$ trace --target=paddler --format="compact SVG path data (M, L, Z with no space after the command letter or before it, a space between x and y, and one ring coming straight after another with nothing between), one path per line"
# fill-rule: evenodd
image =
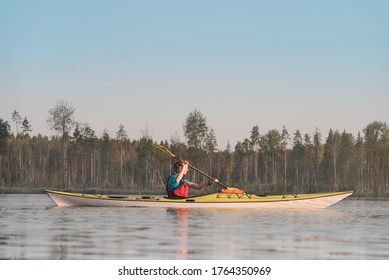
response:
M183 161L176 161L174 165L175 173L170 176L167 181L166 190L169 197L173 197L184 198L188 197L189 192L189 188L201 189L216 183L219 181L215 178L207 183L203 184L197 184L189 181L185 177L189 170L189 161L185 160Z

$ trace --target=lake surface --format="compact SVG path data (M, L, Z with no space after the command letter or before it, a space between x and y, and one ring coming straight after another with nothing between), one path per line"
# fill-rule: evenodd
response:
M179 209L125 208L55 207L47 195L1 194L0 199L0 259L29 259L50 260L54 259L88 260L105 259L109 260L132 259L142 260L155 259L167 260L182 259L198 260L209 259L228 259L301 260L330 259L364 260L389 259L389 201L346 199L326 209L316 210L269 210L247 209L234 210L212 209Z

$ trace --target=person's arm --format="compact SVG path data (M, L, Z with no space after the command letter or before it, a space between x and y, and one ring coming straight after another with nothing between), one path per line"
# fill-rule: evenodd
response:
M215 178L210 183L198 184L190 182L189 181L188 185L190 188L201 189L216 183L219 181L217 180L219 179Z

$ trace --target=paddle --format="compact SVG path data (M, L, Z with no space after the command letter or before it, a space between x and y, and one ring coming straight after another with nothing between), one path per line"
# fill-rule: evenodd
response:
M154 144L154 146L170 156L177 160L181 162L183 162L184 161L180 159L175 156L170 150L163 146L162 145ZM209 179L214 180L214 178L200 170L190 164L189 163L189 167L193 169L199 173L203 175ZM225 189L229 189L227 186L222 183L218 181L217 183Z

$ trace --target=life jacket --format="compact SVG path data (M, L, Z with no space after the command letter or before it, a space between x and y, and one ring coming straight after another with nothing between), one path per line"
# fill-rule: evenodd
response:
M169 191L169 187L168 184L170 179L172 175L167 178L167 179L165 188L167 193L168 197L181 197L185 198L188 197L189 191L189 186L186 180L185 179L181 179L179 186L174 189L173 191Z

